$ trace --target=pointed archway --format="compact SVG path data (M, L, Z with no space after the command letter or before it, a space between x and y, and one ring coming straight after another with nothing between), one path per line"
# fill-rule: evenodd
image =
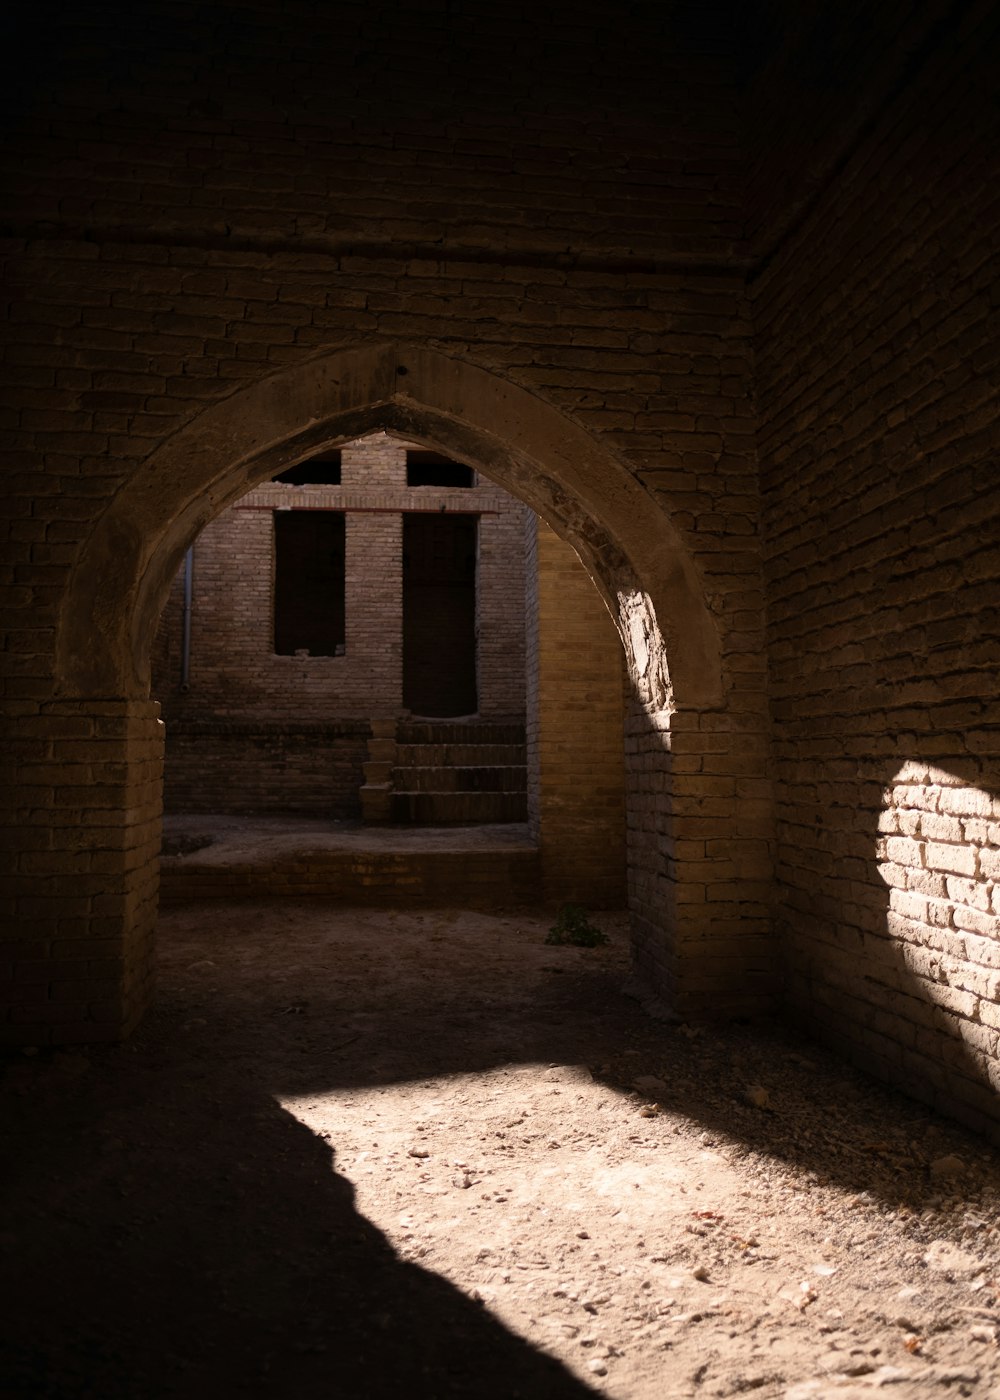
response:
M62 702L83 714L89 705L104 706L117 836L111 843L122 870L104 919L118 929L123 973L118 1031L135 1022L147 997L157 877L162 749L155 708L148 700L150 646L161 609L184 551L205 525L250 488L310 455L378 429L415 439L468 463L523 500L575 549L607 603L625 646L635 698L630 738L630 894L638 965L663 994L706 1010L759 1005L771 976L762 953L759 896L748 902L731 876L709 899L707 863L686 838L685 823L699 821L699 801L672 800L671 732L683 731L686 755L714 730L713 759L717 771L726 691L718 632L692 559L677 529L621 458L556 407L496 372L438 351L378 342L336 350L265 379L198 413L150 454L108 507L80 553L59 620L56 683ZM740 909L753 903L754 917L741 941ZM725 836L728 821L718 816L717 829Z
M382 344L337 351L274 375L201 412L154 451L117 495L81 552L67 596L57 643L57 681L62 695L103 694L141 698L148 693L149 639L183 552L204 526L254 484L318 450L377 429L415 436L476 467L525 502L575 547L622 625L623 638L651 699L661 706L717 707L723 697L719 638L693 563L677 530L624 462L557 408L494 372L433 350ZM637 599L648 617L637 625Z

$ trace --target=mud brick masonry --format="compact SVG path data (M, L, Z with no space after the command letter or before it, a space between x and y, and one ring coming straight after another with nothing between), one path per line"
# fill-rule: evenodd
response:
M593 3L241 3L87 7L72 1L19 15L6 87L4 271L8 302L4 390L4 714L3 1037L17 1045L122 1036L148 1004L156 901L163 736L149 680L157 623L188 545L225 510L296 463L377 432L456 458L528 505L581 561L617 622L630 681L622 725L629 898L637 973L683 1016L746 1013L780 1004L869 1069L986 1131L1000 1131L1000 468L998 11L992 3L678 3L613 10ZM574 660L528 642L527 692L542 717ZM571 792L536 742L536 801Z
M476 521L475 616L475 711L450 730L461 763L476 763L507 730L527 740L531 786L528 808L541 862L540 896L617 908L625 898L623 698L623 651L607 607L572 549L510 494L484 479L458 487L407 484L408 444L380 433L344 445L334 473L340 484L274 481L247 493L202 532L191 557L189 639L185 664L184 571L176 576L153 643L152 688L166 723L164 802L166 811L392 818L391 794L380 803L373 777L388 777L396 760L404 707L404 512ZM275 654L275 511L341 512L347 521L344 564L345 640L339 655ZM523 795L487 791L428 800L430 819L523 819ZM413 611L428 615L417 637L438 673L443 665L440 633L454 608L447 594L433 606L418 595ZM446 667L429 699L448 703L455 689ZM526 713L525 644L531 648L531 704Z
M372 716L393 720L403 711L403 512L474 518L478 529L476 581L476 713L483 718L524 721L524 506L488 481L453 489L430 486L407 487L407 446L380 433L341 450L340 485L268 483L246 495L201 533L192 562L192 596L188 679L184 681L184 571L176 579L158 631L153 663L153 694L160 700L167 727L167 808L179 811L291 812L356 818ZM274 645L275 572L274 513L301 509L343 513L345 522L344 605L346 629L342 655L278 655ZM442 606L429 620L432 644L449 613ZM434 665L441 666L440 649L427 646Z

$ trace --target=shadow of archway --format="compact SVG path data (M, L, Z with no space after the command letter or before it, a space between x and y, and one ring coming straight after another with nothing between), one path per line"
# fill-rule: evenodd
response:
M643 1017L620 991L624 959L613 952L547 948L543 921L481 915L477 923L428 911L379 915L301 899L260 905L221 902L177 908L164 917L162 998L133 1043L80 1055L21 1060L6 1078L8 1243L21 1264L4 1318L16 1395L125 1400L209 1394L388 1396L576 1397L593 1393L450 1283L395 1254L382 1231L359 1213L337 1144L351 1135L345 1105L353 1094L479 1078L469 1091L488 1098L494 1071L527 1066L584 1066L630 1124L648 1123L669 1151L671 1124L684 1117L705 1130L697 1151L756 1152L897 1206L902 1198L918 1209L933 1188L923 1159L909 1146L929 1128L927 1112L859 1079L773 1024L717 1026L710 1035ZM494 1209L468 1194L469 1251L496 1242ZM663 1079L662 1112L644 1120L631 1079L650 1070ZM766 1114L745 1101L744 1086L755 1079L771 1087L772 1107ZM309 1107L329 1095L328 1133L310 1122ZM908 1158L874 1156L873 1134L898 1144ZM936 1143L960 1141L960 1129L942 1129ZM473 958L485 973L462 977ZM450 954L438 936L454 928Z
M16 1246L17 1276L10 1278L2 1325L5 1395L66 1400L165 1400L169 1397L247 1396L440 1397L470 1397L584 1400L591 1390L438 1275L400 1259L383 1234L355 1210L353 1187L333 1167L333 1152L238 1069L192 1070L182 1081L157 1067L157 1053L119 1056L110 1093L64 1071L32 1079L44 1099L49 1128L38 1123L39 1102L8 1101L12 1125L22 1128L18 1152L4 1164L8 1246Z

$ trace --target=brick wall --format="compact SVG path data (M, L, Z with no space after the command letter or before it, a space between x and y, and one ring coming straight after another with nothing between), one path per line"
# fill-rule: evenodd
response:
M1000 703L996 682L1000 648L1000 496L998 471L996 176L1000 133L994 96L997 17L972 5L947 40L913 54L910 77L849 148L805 222L787 236L754 285L769 628L768 648L778 791L778 906L790 1000L803 1021L872 1069L982 1128L997 1122L1000 987Z
M360 793L370 730L367 721L343 721L336 723L254 720L207 720L180 721L167 726L163 795L164 809L168 812L313 815L343 820L360 818Z
M152 984L157 888L156 859L160 842L160 777L162 758L162 729L156 705L149 702L50 701L7 718L3 785L19 797L20 830L4 829L5 870L0 887L0 987L4 1005L3 1038L7 1044L115 1040L134 1027L148 1003Z
M751 268L770 257L776 245L819 200L845 156L864 136L897 89L906 85L921 62L952 45L955 19L938 0L881 0L876 6L861 0L824 1L814 5L784 4L782 15L769 34L762 32L761 15L753 16L747 38L758 45L761 61L751 70L743 115L754 136L747 142L746 231Z
M485 479L468 488L406 487L406 445L383 432L342 448L341 486L294 486L272 481L251 492L203 530L194 548L189 689L182 687L183 569L174 582L153 646L153 693L160 699L167 724L165 800L167 810L323 814L341 818L357 817L370 716L399 714L403 707L403 597L402 512L458 511L479 516L479 556L477 572L477 667L480 714L485 718L518 717L524 714L523 505ZM347 642L344 655L304 657L274 654L274 574L273 511L289 509L344 510L347 517L345 575Z
M619 907L625 896L625 808L623 726L624 665L621 641L604 602L572 548L535 516L527 521L529 570L527 605L530 702L528 732L529 800L532 833L541 850L543 892L548 901L605 907Z
M17 34L20 61L10 72L7 95L19 140L3 147L5 185L31 234L48 229L145 242L153 232L173 246L238 241L266 254L287 239L297 252L428 249L437 255L443 244L516 261L518 255L727 256L741 232L738 130L734 85L726 82L725 62L738 41L720 0L669 6L639 44L630 25L616 22L596 0L553 0L542 13L526 0L443 4L295 0L282 9L264 0L203 11L160 0L139 8L111 4L96 11L78 0L23 17ZM254 285L257 258L247 259L239 284L218 292L214 279L191 284L194 298L154 312L154 330L167 335L199 335L205 312L197 286L218 298L210 316L229 320L243 289ZM303 305L244 325L231 345L266 355L268 346L292 343L310 311ZM323 324L340 329L338 309L359 312L370 329L365 299L335 300ZM437 307L420 299L413 306L385 285L394 312L434 316ZM498 310L487 278L480 294L484 320ZM149 329L141 301L133 307L136 329Z
M480 712L485 718L523 714L523 624L519 602L523 589L522 505L487 480L469 488L406 487L406 446L383 434L343 447L341 486L294 486L272 481L252 491L207 527L195 544L190 690L180 691L183 576L176 579L157 635L153 684L168 723L196 717L262 717L318 721L397 714L402 708L402 512L407 511L462 511L481 516L480 566L478 571ZM273 511L289 509L344 510L347 514L345 578L347 637L345 655L301 657L275 654L273 626L274 567Z
M9 298L7 397L10 573L5 576L7 713L27 722L58 694L127 704L142 697L153 630L145 609L201 527L289 461L382 428L459 454L558 522L614 605L620 594L658 648L663 637L676 690L659 682L639 703L643 752L631 766L637 837L630 842L637 936L645 967L679 996L693 988L704 1004L744 982L740 930L754 947L766 902L753 875L764 816L736 811L741 784L763 783L764 702L749 304L745 294L736 88L726 67L735 44L725 5L667 6L640 43L600 5L411 7L372 9L257 3L194 13L167 3L125 12L66 4L22 44L16 120L0 153L17 206L2 247ZM378 345L401 350L395 373L412 375L355 403L350 372L307 403L307 390L335 353ZM17 845L36 808L32 783L4 791L21 901L42 883ZM687 793L670 796L670 734L686 734ZM730 864L710 872L708 840L724 843ZM240 415L221 429L211 413L240 401ZM48 755L47 792L60 789L59 758ZM132 914L120 900L118 934L124 948Z

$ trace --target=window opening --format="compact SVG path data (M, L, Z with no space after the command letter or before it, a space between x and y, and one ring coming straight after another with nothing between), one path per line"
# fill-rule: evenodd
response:
M345 622L345 515L341 512L318 510L274 511L274 650L281 655L331 656L344 654L346 641Z
M315 485L326 485L337 486L341 485L341 451L334 451L298 464L275 477L274 482L298 486Z
M431 451L415 450L407 452L407 487L430 486L452 488L471 488L474 484L474 473L472 468Z

